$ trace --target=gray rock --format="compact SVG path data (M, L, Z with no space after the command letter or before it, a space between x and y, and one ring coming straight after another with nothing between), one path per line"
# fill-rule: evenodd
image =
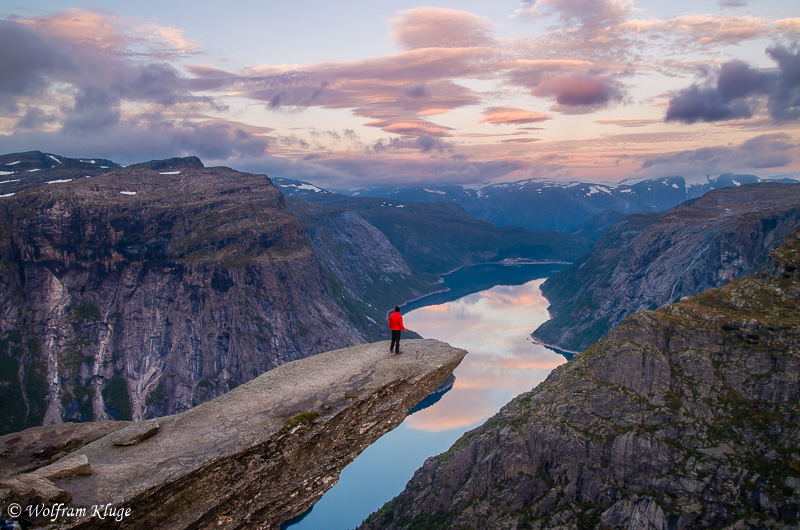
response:
M159 429L159 424L157 420L150 420L148 421L136 422L112 434L110 437L112 443L117 446L125 446L134 445L156 434Z
M221 396L177 415L159 418L159 433L127 447L113 446L114 433L99 439L73 453L91 463L92 475L52 479L53 485L72 498L69 506L80 507L110 504L120 510L130 509L130 515L115 524L114 528L241 528L275 528L282 522L303 512L335 484L342 469L378 437L401 423L410 409L446 380L467 352L433 340L406 340L402 356L391 356L386 341L324 353L285 364ZM63 527L106 528L110 521L88 517L77 520L58 520Z

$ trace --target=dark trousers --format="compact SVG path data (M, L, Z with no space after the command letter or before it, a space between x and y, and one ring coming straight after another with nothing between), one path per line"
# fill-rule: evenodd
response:
M399 353L400 344L401 330L391 330L392 338L391 340L390 351L394 348L396 353Z

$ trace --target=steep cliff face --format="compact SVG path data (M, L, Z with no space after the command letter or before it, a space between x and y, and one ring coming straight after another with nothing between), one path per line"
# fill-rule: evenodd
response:
M64 420L137 419L178 412L217 396L286 361L365 341L344 310L331 297L332 288L300 224L285 207L283 196L267 177L193 164L160 171L145 167L114 170L103 175L24 190L0 201L0 392L3 398L3 432Z
M349 308L348 314L358 328L364 330L367 337L374 340L386 338L386 312L404 301L417 298L437 288L434 284L425 281L414 275L402 255L388 240L382 232L351 210L342 210L289 198L287 203L291 211L299 218L320 261L326 270L337 302L344 307Z
M520 395L479 428L464 435L447 453L428 459L400 495L371 516L363 528L622 528L679 529L704 527L747 528L796 528L800 519L800 319L800 232L795 231L771 256L766 271L657 310L635 313L588 350L556 370L532 392Z
M657 308L686 296L693 295L751 273L766 260L767 255L800 220L800 184L762 183L713 191L701 198L677 207L663 214L654 212L634 214L622 220L601 237L594 249L573 264L545 282L541 289L551 303L549 310L552 318L533 333L537 339L567 350L581 351L598 339L628 315L640 310Z

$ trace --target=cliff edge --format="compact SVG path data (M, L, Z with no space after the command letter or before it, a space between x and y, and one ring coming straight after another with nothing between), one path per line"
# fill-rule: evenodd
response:
M409 410L448 378L467 353L436 340L407 340L400 355L388 354L388 342L379 342L328 352L285 364L217 398L182 413L139 423L118 422L120 428L108 433L107 421L96 431L102 437L35 470L17 458L15 471L3 466L0 478L0 494L4 506L16 501L22 507L23 517L42 524L50 519L30 517L29 506L52 506L63 501L65 512L59 513L58 522L65 528L277 528L282 522L303 512L337 482L340 471L372 442L402 422ZM39 445L47 429L64 434L64 426L48 426L0 437L3 460L12 460L28 450L28 437L34 437ZM49 443L55 449L70 444L72 438ZM108 504L115 516L100 517Z

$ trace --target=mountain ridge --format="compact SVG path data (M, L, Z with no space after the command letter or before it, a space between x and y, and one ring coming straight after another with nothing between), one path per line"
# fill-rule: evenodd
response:
M569 351L582 351L634 311L664 306L684 296L697 294L706 289L723 285L736 278L752 273L800 220L800 184L762 183L716 190L665 212L639 212L622 219L603 235L592 250L568 267L545 281L541 290L550 302L550 319L533 332L533 338Z

